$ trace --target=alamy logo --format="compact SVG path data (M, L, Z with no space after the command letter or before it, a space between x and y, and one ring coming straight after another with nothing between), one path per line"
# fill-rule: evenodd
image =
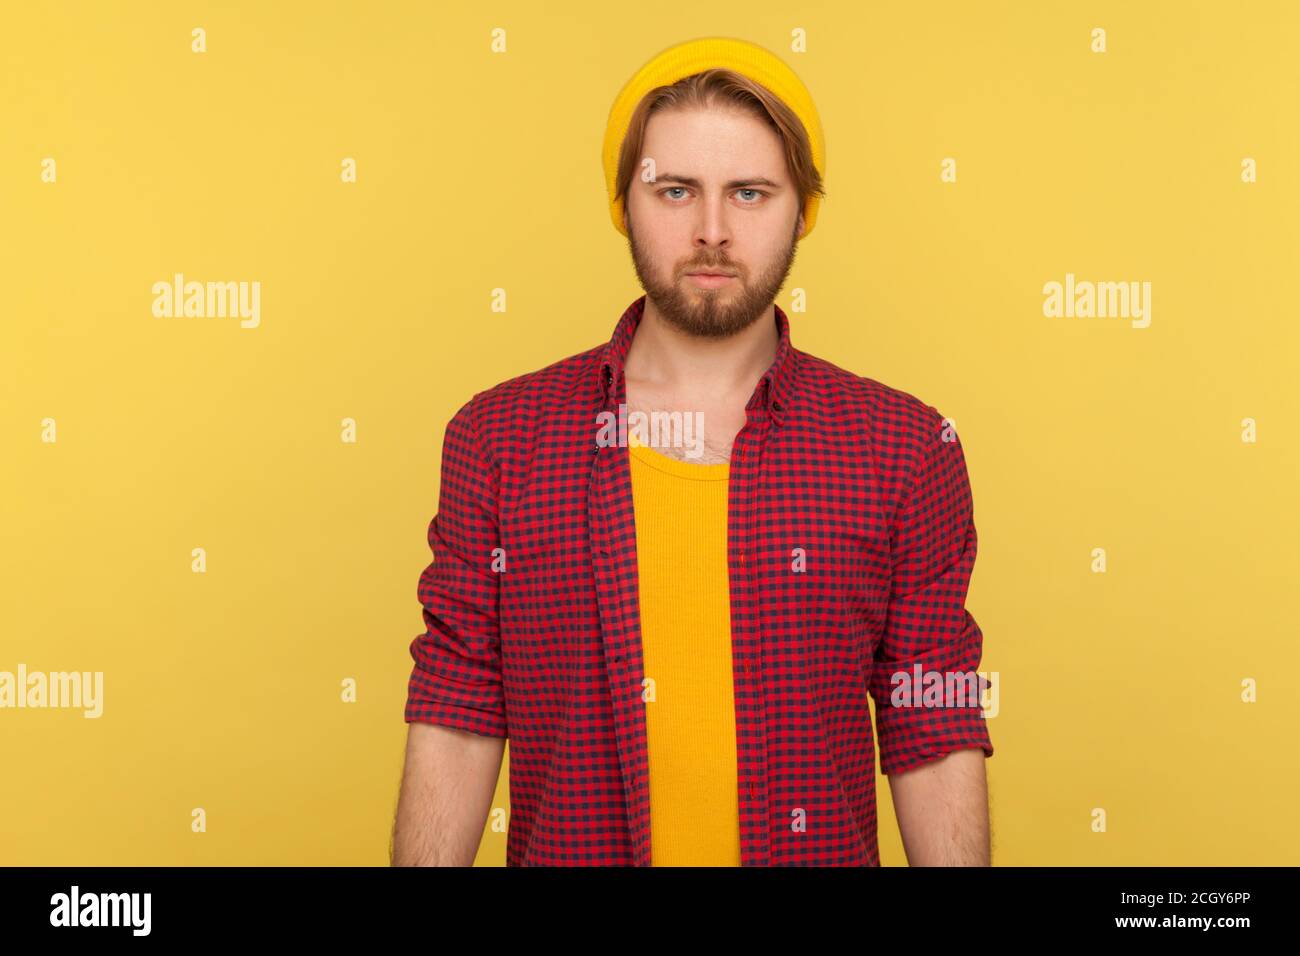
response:
M655 447L685 448L685 458L698 458L703 454L704 428L702 411L685 412L677 411L628 411L626 403L619 403L617 417L610 411L600 411L596 417L598 427L596 441L597 447L627 447L629 430L640 444Z
M256 328L260 323L260 281L210 281L206 283L195 281L185 281L182 273L176 273L171 282L162 279L151 286L154 297L152 313L155 317L219 318L238 317L242 328Z
M1074 273L1067 273L1064 285L1054 280L1043 285L1043 314L1050 318L1130 318L1133 328L1147 328L1151 321L1151 281L1098 282L1086 281L1075 282Z
M911 672L900 670L891 674L890 706L897 708L982 708L982 716L986 718L996 717L998 710L998 672L924 670L920 664L914 664Z
M151 929L151 893L117 893L81 894L78 885L72 885L70 893L56 893L51 898L50 925L57 927L132 927L134 936L148 936Z
M17 672L0 671L0 708L57 708L84 709L85 718L100 718L103 707L103 672L27 672L26 665L20 662Z

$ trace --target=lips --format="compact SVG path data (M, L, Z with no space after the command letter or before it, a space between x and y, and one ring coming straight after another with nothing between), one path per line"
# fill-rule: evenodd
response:
M716 290L729 287L736 274L726 273L691 272L686 275L694 287L706 290Z

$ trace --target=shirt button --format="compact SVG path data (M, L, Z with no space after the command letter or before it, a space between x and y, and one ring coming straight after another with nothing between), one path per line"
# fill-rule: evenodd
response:
M745 552L740 550L739 555L739 560L741 564L745 564Z

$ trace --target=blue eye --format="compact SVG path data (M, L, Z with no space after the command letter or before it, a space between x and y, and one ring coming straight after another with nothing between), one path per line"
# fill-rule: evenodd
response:
M735 192L740 193L746 193L753 194L753 199L747 199L741 198L743 203L749 205L757 205L767 194L758 189L752 188L742 187ZM668 187L660 191L660 195L666 196L671 200L676 200L683 197L671 196L670 193L682 192L686 192L686 187Z

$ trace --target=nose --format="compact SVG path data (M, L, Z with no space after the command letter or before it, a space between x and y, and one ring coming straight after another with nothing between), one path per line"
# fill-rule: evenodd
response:
M709 247L723 249L729 248L732 236L724 196L711 198L697 205L698 215L695 227L694 243L698 247Z

